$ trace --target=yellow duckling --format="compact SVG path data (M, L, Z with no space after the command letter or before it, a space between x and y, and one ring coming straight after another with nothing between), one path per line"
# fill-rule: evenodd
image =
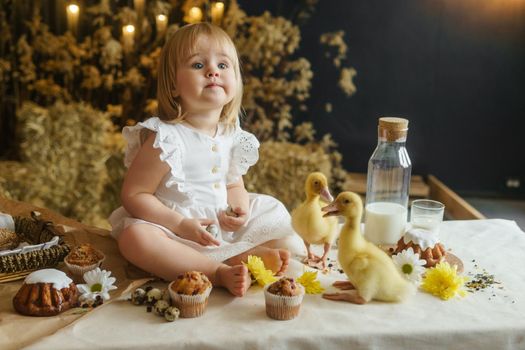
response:
M363 209L362 199L357 194L350 192L343 192L337 196L335 201L321 210L326 212L325 216L344 216L346 221L340 233L338 259L341 267L348 277L349 282L335 282L334 286L344 289L355 289L348 293L341 293L323 294L324 298L332 300L342 300L358 304L364 304L373 299L381 301L394 302L400 302L416 292L416 287L402 276L396 268L392 259L381 249L366 240L361 233L360 226Z
M293 228L302 238L306 247L308 255L306 263L315 263L322 262L322 267L326 268L326 261L328 253L338 232L338 221L336 217L324 217L321 208L329 203L333 200L328 188L328 182L324 174L317 172L309 174L305 182L305 188L306 200L293 210L291 215ZM324 243L324 253L322 257L318 257L311 252L310 247L311 244L320 244Z

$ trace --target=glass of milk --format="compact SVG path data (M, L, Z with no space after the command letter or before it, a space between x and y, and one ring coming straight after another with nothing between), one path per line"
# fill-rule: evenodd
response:
M407 219L407 209L401 204L390 202L376 202L368 204L365 208L365 237L371 242L378 245L391 245L397 243L404 233Z
M443 220L445 206L440 202L432 200L426 199L422 199L418 200L413 200L411 207L411 215L410 223L413 228L419 228L437 233L440 225Z

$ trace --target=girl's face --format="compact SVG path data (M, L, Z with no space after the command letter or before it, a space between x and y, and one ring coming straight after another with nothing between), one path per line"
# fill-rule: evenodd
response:
M176 85L176 95L180 97L183 112L191 114L206 112L218 109L219 111L234 98L237 88L236 78L233 63L228 52L218 45L217 41L213 40L206 36L201 36L197 41L194 51L189 57L185 58L180 62L177 70Z

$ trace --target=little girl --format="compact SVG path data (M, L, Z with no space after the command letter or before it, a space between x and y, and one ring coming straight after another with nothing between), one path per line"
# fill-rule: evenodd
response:
M287 210L280 202L270 196L246 193L242 177L257 160L259 143L253 135L240 129L238 118L240 112L243 88L237 52L232 41L221 28L207 23L199 23L182 27L168 41L163 49L159 66L158 87L158 116L124 129L123 134L128 143L124 164L129 168L125 177L121 194L123 206L113 212L109 219L120 250L125 258L142 269L170 281L185 271L198 270L206 274L214 285L226 287L235 296L243 296L251 283L248 272L243 263L249 254L260 256L268 267L280 275L286 270L290 255L289 251L281 248L288 247L294 236ZM216 225L218 233L215 237L205 229L212 224ZM233 209L233 213L225 213L228 206Z

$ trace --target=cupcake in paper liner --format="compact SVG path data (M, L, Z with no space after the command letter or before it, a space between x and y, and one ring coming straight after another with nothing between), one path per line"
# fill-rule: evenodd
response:
M279 280L271 284L267 285L264 289L266 308L266 313L270 318L278 320L290 320L298 316L300 308L305 292L304 287L292 278L283 277Z
M191 271L178 276L176 280L170 283L168 288L173 305L177 307L180 311L180 317L187 318L199 317L205 312L210 294L212 289L212 285L208 278L201 272L195 271Z
M73 275L81 277L87 272L95 269L100 266L105 259L105 255L100 251L96 249L90 244L86 243L74 247L70 252L64 259L65 264L69 270Z

